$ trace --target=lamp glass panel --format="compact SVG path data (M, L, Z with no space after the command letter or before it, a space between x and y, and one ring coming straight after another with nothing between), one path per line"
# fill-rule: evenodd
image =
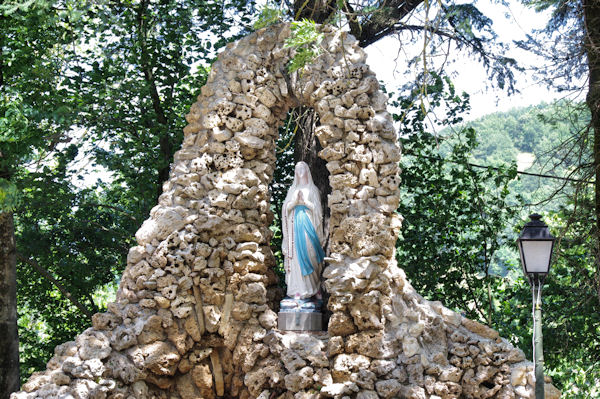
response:
M522 250L522 256L525 263L526 271L528 273L548 273L553 241L547 240L549 241L537 241L521 240Z

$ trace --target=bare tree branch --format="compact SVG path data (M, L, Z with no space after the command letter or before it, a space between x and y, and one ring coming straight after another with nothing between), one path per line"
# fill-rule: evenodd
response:
M390 34L396 31L395 26L407 15L423 2L423 0L393 0L389 1L385 1L383 5L378 8L387 12L384 17L376 18L369 18L362 22L351 26L351 32L359 41L361 47L365 47ZM346 16L349 21L353 19L356 20L356 15L352 7L348 3L347 8Z
M17 259L31 266L39 273L53 284L66 298L84 314L91 320L93 315L86 307L73 297L73 295L55 278L47 270L40 266L38 262L33 259L28 258L21 254L17 252Z
M133 216L132 216L130 212L125 210L118 206L108 205L110 204L92 203L86 203L85 205L91 206L102 207L112 209L124 214L128 216L132 221L137 222L137 219Z
M155 112L158 123L166 127L159 139L160 154L164 161L164 165L158 169L157 199L162 192L162 183L168 179L170 170L170 163L172 148L168 130L169 122L159 95L155 79L147 46L147 39L149 28L146 18L147 6L147 1L142 0L137 11L137 28L138 42L141 54L140 58L142 71L149 90L153 108Z

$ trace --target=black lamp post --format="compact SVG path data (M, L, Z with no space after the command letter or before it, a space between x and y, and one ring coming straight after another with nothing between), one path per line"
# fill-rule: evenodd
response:
M550 233L548 227L540 220L542 215L534 214L530 216L531 221L525 225L517 241L524 274L528 279L532 289L534 308L534 357L536 384L535 385L535 395L536 399L544 399L543 347L542 342L541 292L544 281L549 272L553 248L555 239Z

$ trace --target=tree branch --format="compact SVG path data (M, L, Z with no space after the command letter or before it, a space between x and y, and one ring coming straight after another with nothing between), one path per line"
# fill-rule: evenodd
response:
M36 261L28 258L17 252L17 259L31 266L39 273L53 284L66 298L84 314L91 320L93 315L85 306L75 299L71 293L56 279L45 269Z
M162 193L162 183L168 179L170 168L169 166L171 157L172 147L169 139L168 124L168 120L162 105L150 63L146 40L148 28L145 19L145 13L147 5L146 1L142 1L137 11L138 33L138 39L141 55L141 66L145 80L148 85L152 102L152 106L156 114L157 120L160 124L165 126L165 130L159 137L160 154L165 162L165 165L159 168L158 172L157 197Z
M293 14L293 18L296 20L301 20L305 18L310 19L318 23L323 24L336 12L337 6L335 0L302 0L298 1L294 1L292 8Z
M473 302L474 303L476 312L478 313L480 318L485 321L486 320L485 313L481 309L477 300L477 296L472 289L470 284L469 284L467 275L464 270L460 270L463 274L463 278L466 283L467 288Z
M101 207L112 209L124 214L128 216L132 221L137 222L137 220L133 215L132 217L131 212L125 210L120 207L112 205L89 202L83 205Z
M392 0L381 9L389 10L389 14L384 18L373 18L369 19L362 24L360 24L360 32L352 32L358 39L361 47L365 47L386 36L396 31L393 27L403 18L407 15L423 2L423 0ZM347 13L347 19L349 20L353 17Z

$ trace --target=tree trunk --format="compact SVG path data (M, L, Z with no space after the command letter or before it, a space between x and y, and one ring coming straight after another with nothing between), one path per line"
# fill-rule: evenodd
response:
M595 189L596 245L596 267L597 275L600 275L600 3L595 0L583 0L583 6L585 33L585 41L584 45L587 56L589 72L588 89L588 93L586 99L591 115L591 125L594 135L594 147ZM599 298L600 296L600 289L597 288Z
M294 158L295 162L303 161L307 163L311 171L312 178L314 183L320 191L324 229L326 238L328 235L329 217L330 215L327 198L331 192L331 188L329 184L329 172L326 166L326 162L317 155L322 148L314 133L318 118L314 109L302 107L298 107L293 111L298 127L295 138L295 143Z
M0 212L0 399L8 399L9 395L19 389L19 362L16 293L16 253L14 231L13 216L12 212Z
M142 1L137 11L138 43L140 47L141 59L141 66L144 78L148 86L153 108L156 114L157 122L163 127L159 140L159 162L157 188L156 198L158 199L162 193L162 184L168 179L169 175L173 149L170 139L169 123L162 103L159 94L150 60L150 55L148 52L147 43L148 27L146 14L148 5L146 1Z
M19 353L17 319L16 284L16 251L14 229L13 213L0 211L0 399L8 399L10 394L18 390L20 385L19 378ZM0 36L0 89L3 89L4 81L2 43L2 36ZM5 170L0 170L0 178L8 179L11 175ZM4 155L0 151L0 159ZM4 18L0 14L0 19Z
M321 24L327 21L337 9L336 0L300 0L298 1L294 1L293 7L294 19L298 20L309 19Z

